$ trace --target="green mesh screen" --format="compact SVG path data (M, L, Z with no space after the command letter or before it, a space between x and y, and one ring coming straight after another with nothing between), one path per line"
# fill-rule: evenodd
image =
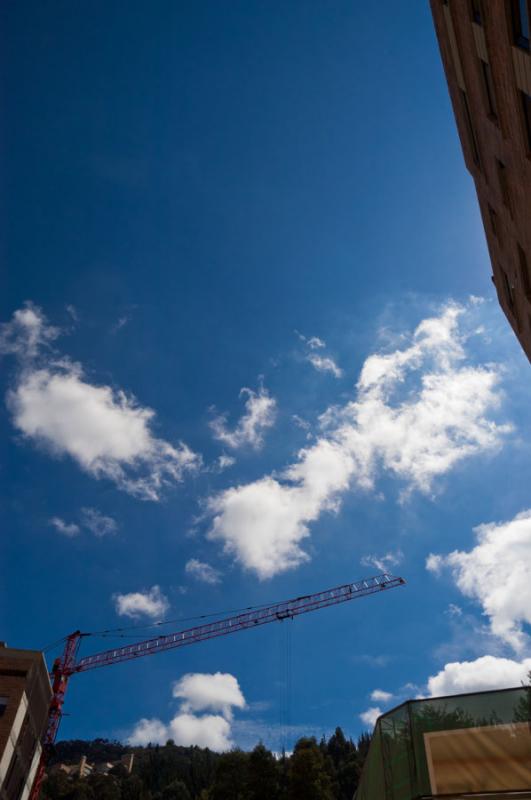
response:
M378 719L355 800L410 800L456 791L523 791L531 789L531 688L514 689L407 702Z

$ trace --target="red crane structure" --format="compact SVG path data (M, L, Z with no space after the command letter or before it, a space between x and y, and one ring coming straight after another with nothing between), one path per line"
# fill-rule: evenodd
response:
M173 633L162 635L77 659L81 638L91 635L78 630L67 636L63 654L54 661L51 674L53 695L51 700L47 727L42 742L42 752L29 800L38 800L49 753L55 741L62 716L66 690L71 677L75 674L181 647L277 621L291 619L302 614L388 590L406 584L403 578L385 574L376 576L323 591L270 605L252 608L239 614Z

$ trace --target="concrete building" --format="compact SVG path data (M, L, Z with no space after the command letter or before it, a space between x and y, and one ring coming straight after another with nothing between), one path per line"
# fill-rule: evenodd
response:
M115 767L121 767L125 770L126 774L131 774L134 762L134 753L124 754L119 760L110 762L89 763L85 755L81 756L80 762L72 764L58 763L51 767L50 774L58 772L62 772L70 777L81 778L85 778L93 774L108 775Z
M29 795L41 753L41 739L47 724L49 704L52 696L52 691L45 662L41 652L8 648L2 641L0 645L0 800L25 800Z
M493 280L500 304L530 361L531 359L531 64L530 41L531 0L430 0L437 35L466 165L474 179L492 264Z

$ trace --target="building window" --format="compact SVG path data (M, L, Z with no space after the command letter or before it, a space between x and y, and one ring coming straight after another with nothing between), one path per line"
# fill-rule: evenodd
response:
M531 152L531 96L524 92L520 91L521 100L524 118L524 122L526 138L526 143L528 152Z
M511 0L514 41L520 47L529 50L530 46L529 15L527 0Z
M509 309L514 316L515 313L515 295L514 288L511 283L507 274L504 270L502 270L505 296L506 302Z
M508 209L511 213L511 199L508 181L507 176L507 171L505 165L500 160L496 159L496 164L501 195L503 200L504 204Z
M531 300L531 278L526 254L523 248L518 244L519 267L521 284L525 295L528 300Z
M480 164L479 151L470 113L466 92L461 89L460 91L469 140L470 145L472 152L474 162L478 167Z
M2 717L6 710L8 703L8 698L4 696L0 696L0 717Z
M499 227L498 218L495 210L488 204L488 210L490 226L492 232L494 236L498 241L501 245L501 232Z
M484 89L487 106L487 112L489 117L494 120L498 118L496 100L491 68L489 63L480 59L481 70L483 79Z
M481 0L470 0L470 10L472 21L482 26L483 15L482 13Z

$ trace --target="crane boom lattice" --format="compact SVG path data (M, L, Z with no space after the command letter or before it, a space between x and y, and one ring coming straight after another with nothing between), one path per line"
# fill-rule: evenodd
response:
M74 674L166 651L270 623L290 619L306 613L353 600L403 585L405 579L387 574L383 574L313 594L301 596L291 600L247 610L242 613L180 631L155 637L128 645L107 650L78 659L77 655L81 639L89 635L77 630L68 636L62 656L55 660L51 674L53 695L49 711L48 725L43 739L41 760L37 770L29 800L38 800L49 752L56 738L62 716L66 690L69 680Z
M403 584L404 579L385 574L359 581L314 594L303 596L290 600L250 611L185 630L156 637L140 642L106 651L82 658L70 668L73 674L149 655L215 638L269 623L279 621L323 608L352 600Z

